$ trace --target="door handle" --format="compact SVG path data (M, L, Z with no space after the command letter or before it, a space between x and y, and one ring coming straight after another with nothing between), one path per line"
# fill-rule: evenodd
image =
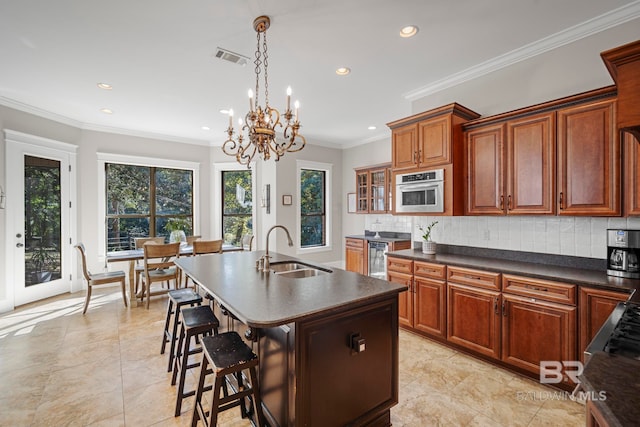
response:
M21 243L17 243L16 246L17 247L19 248L24 246L25 245Z

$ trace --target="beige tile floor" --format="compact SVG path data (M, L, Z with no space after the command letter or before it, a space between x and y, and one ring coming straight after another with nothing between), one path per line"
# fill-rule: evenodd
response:
M84 293L68 294L25 306L0 316L0 426L189 426L192 413L193 397L185 400L181 417L174 417L175 387L170 385L170 374L166 372L167 358L159 353L166 301L163 297L153 299L149 311L141 307L125 309L118 288L96 289L87 315L81 315ZM400 336L400 403L392 409L392 426L585 426L584 407L554 394L554 390L402 330ZM221 415L220 426L250 426L233 408ZM190 384L195 383L195 376L190 374Z

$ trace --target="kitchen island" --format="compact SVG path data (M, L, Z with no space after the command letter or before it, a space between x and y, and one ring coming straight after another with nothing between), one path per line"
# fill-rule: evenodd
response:
M284 262L294 262L314 267L317 275L297 278L256 269L256 262L264 251L216 254L178 259L176 264L200 286L250 329L254 348L260 358L259 377L265 415L271 426L328 426L357 425L390 426L390 408L398 402L398 294L408 287L334 268L331 269L272 252L271 267L275 269Z

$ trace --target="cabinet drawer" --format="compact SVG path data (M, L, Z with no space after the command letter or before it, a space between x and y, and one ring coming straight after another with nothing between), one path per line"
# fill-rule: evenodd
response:
M361 239L355 239L347 238L346 241L346 247L356 248L360 249L364 249L364 245L365 241Z
M472 269L457 267L449 267L447 270L447 279L448 281L482 288L500 290L500 273L496 273Z
M388 257L387 262L387 270L397 272L408 274L413 274L413 261L408 259L396 258L392 257Z
M415 261L414 266L414 274L417 276L429 278L440 279L444 280L446 277L446 265L437 264L418 261Z
M565 304L576 305L576 285L523 277L504 274L502 280L502 291L508 293L552 302L556 302Z

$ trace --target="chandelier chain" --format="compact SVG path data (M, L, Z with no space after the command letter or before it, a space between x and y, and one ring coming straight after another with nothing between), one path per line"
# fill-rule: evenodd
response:
M263 34L263 56L264 74L265 96L265 105L268 109L269 105L269 101L268 82L268 66L267 43L267 37L266 30Z
M257 32L257 48L255 54L255 58L254 62L255 66L256 81L255 98L255 106L257 107L259 104L259 80L262 67L261 52L260 48L261 34L260 32Z

